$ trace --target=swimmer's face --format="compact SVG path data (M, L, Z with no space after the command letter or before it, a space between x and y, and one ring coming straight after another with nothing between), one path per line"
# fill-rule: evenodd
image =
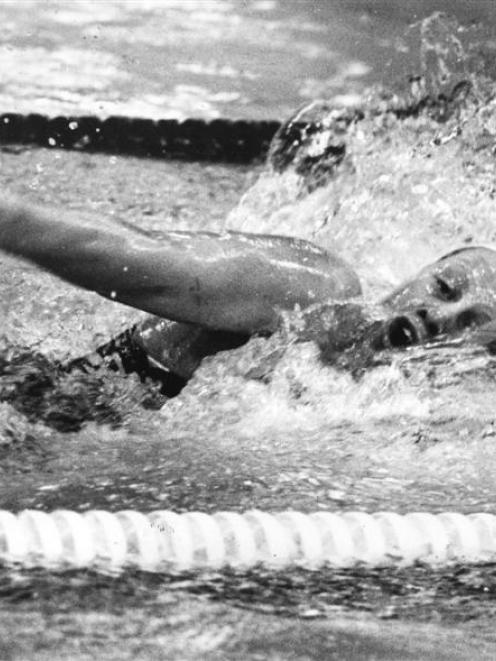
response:
M486 248L469 248L453 252L431 265L425 268L412 280L401 286L383 301L383 305L396 316L388 323L384 341L385 346L407 346L418 342L432 340L440 336L451 336L459 334L468 329L480 326L496 318L496 252Z

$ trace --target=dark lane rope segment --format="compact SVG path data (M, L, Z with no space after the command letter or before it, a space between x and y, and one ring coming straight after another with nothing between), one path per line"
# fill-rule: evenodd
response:
M23 144L85 151L158 158L237 163L241 164L263 159L268 153L274 136L280 132L268 155L276 170L283 169L299 149L316 134L330 127L325 116L308 116L305 122L302 109L294 119L286 122L257 120L234 120L223 118L208 120L190 118L183 121L172 119L155 120L122 116L111 116L105 119L94 116L49 116L40 114L0 113L0 145ZM392 97L387 107L373 107L367 112L372 116L391 114L401 120L425 113L438 122L445 122L471 91L471 83L463 79L448 94ZM365 112L358 108L340 108L335 117L339 134L351 124L365 118ZM327 146L329 153L319 155L330 157L333 163L338 163L344 156L343 146L339 140Z
M170 159L186 159L218 162L247 163L265 156L273 137L282 124L276 121L256 121L220 119L209 121L198 119L189 119L182 121L171 119L158 120L113 116L102 120L95 116L51 117L39 114L4 113L0 115L0 144L28 144L56 148Z

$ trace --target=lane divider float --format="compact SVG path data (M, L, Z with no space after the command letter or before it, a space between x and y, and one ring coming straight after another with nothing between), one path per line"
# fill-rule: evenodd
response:
M273 137L281 125L279 121L251 120L232 120L225 118L207 120L190 118L182 121L174 119L155 120L137 117L113 116L102 118L95 116L48 116L39 114L3 113L0 117L0 145L24 144L84 151L169 159L173 158L216 162L249 163L265 156Z
M341 513L321 511L308 514L294 511L274 513L252 510L244 513L222 512L211 514L200 512L177 513L163 510L144 513L128 510L114 512L91 510L84 513L62 510L48 513L36 510L24 510L17 514L0 510L0 563L60 570L72 568L88 568L105 571L135 568L152 572L214 570L226 567L245 569L259 565L276 569L285 569L294 566L314 569L328 565L335 567L405 565L421 562L435 566L461 562L474 564L496 561L496 516L488 513L463 514L452 512L436 514L417 512L402 515L392 512L367 513L350 511Z

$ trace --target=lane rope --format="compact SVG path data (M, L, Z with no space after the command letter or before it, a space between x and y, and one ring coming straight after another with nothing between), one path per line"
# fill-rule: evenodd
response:
M318 139L308 154L304 152L301 158L305 161L325 160L330 157L333 164L339 163L345 155L342 134L350 124L364 119L366 113L360 108L332 107L323 102L313 102L301 110L291 119L283 123L273 120L233 120L225 118L210 120L191 118L185 120L167 119L156 120L125 116L111 116L103 119L97 116L51 116L34 113L27 114L11 112L0 114L0 145L29 145L144 157L234 163L242 164L264 159L269 153L269 160L278 171L291 162L302 145L312 143L312 136L326 134L330 129L333 136L323 150ZM449 93L432 96L426 92L422 95L391 96L389 102L370 107L368 111L369 116L392 115L399 119L417 116L425 112L438 122L445 122L470 92L472 86L468 80L460 80ZM319 156L316 157L315 147L319 147ZM279 131L275 143L271 142Z
M86 151L159 158L170 158L218 162L247 163L263 158L267 153L271 140L281 125L279 121L267 121L216 119L209 121L198 119L188 119L181 121L171 119L157 120L119 116L113 116L103 119L93 116L58 116L54 117L38 114L0 113L0 145L21 144Z
M244 513L220 512L210 515L199 512L180 514L168 511L158 511L145 514L133 511L110 512L91 510L83 514L63 509L48 513L27 509L17 514L0 510L0 563L59 570L66 568L88 568L116 571L129 567L158 572L229 567L248 568L259 565L280 569L293 566L316 568L328 565L337 567L393 565L467 563L496 562L496 516L484 513L465 515L453 512L434 514L418 512L402 515L392 512L316 512L309 514L294 511L271 513L254 510ZM271 160L276 167L282 168L295 150L319 129L320 123L292 121L282 126L278 121L212 120L188 119L184 121L115 117L103 119L94 116L52 117L38 114L0 113L0 145L30 145L145 157L245 163L265 157L278 130L281 144L272 148ZM416 104L387 109L400 119L430 109L441 120L450 114L452 97L443 105L426 98ZM344 148L330 143L333 164L343 158ZM339 114L345 125L363 118L359 112Z
M370 566L407 566L419 562L435 566L457 563L477 564L496 561L496 515L483 513L465 515L455 512L432 513L414 512L403 515L388 511L370 514L362 512L325 512L304 513L293 511L274 513L252 510L244 513L220 512L209 514L198 512L177 513L163 510L148 513L126 510L113 513L101 510L91 510L84 513L62 510L48 513L36 510L24 510L17 514L0 509L0 562L8 566L39 567L54 570L85 568L103 571L117 571L134 568L151 572L215 570L227 567L246 569L259 565L274 569L335 567Z

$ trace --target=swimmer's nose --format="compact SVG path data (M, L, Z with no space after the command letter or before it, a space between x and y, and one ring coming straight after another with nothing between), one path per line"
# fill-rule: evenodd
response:
M429 335L425 325L420 317L415 314L404 314L394 318L386 323L384 330L382 339L384 348L403 348L417 344L428 339Z

